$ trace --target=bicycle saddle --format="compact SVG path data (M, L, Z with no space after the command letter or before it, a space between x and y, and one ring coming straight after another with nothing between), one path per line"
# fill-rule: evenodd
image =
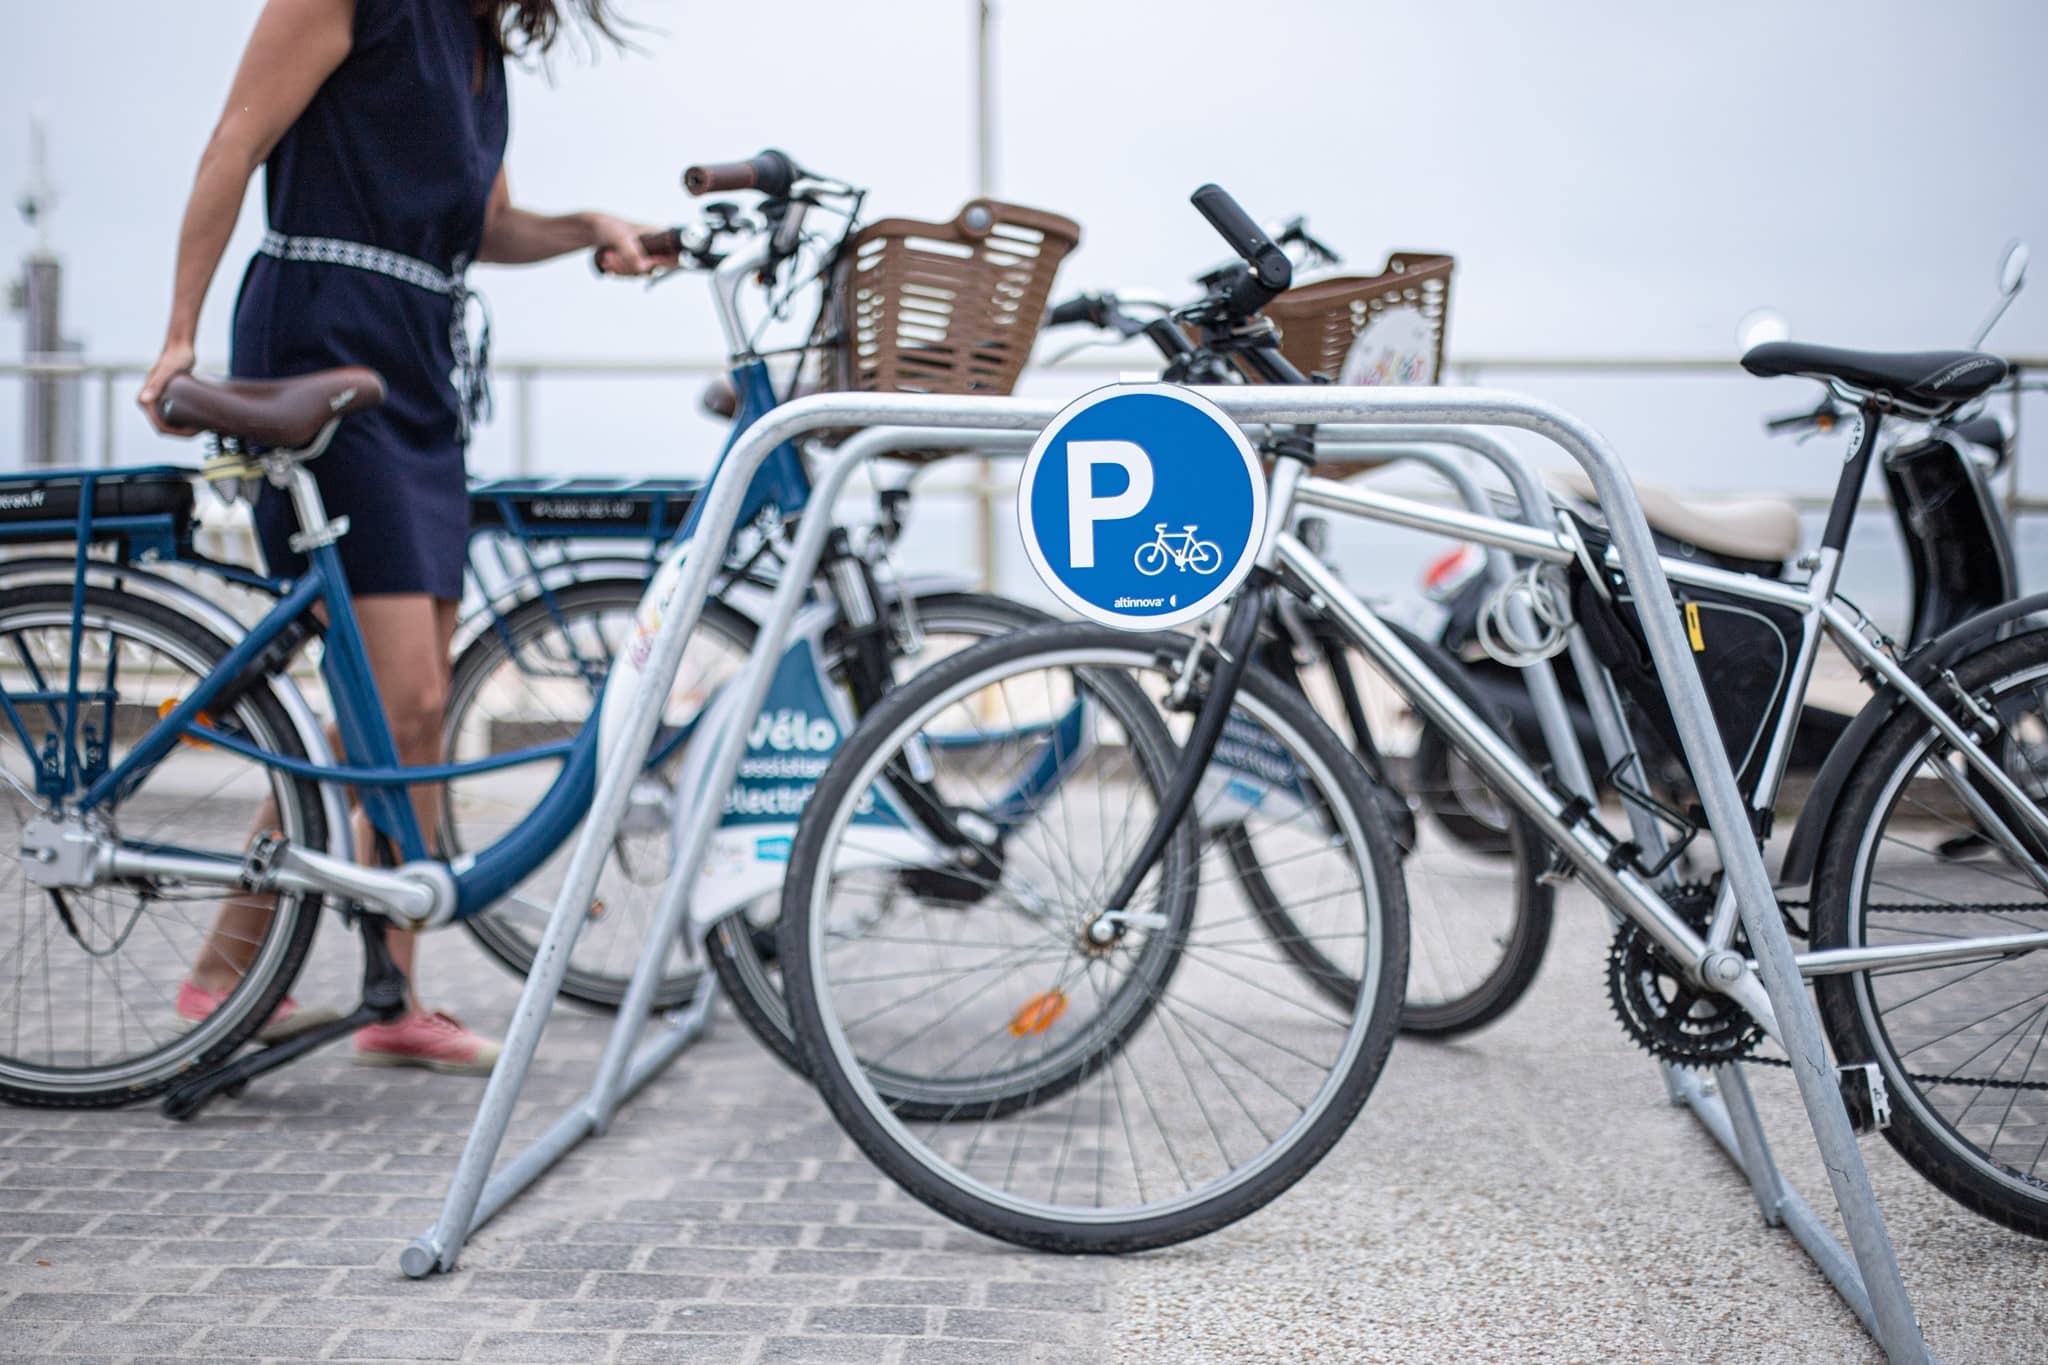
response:
M2003 359L1986 353L1969 351L1941 351L1902 353L1868 352L1790 342L1770 342L1752 348L1742 357L1742 366L1754 375L1769 377L1791 375L1840 381L1858 390L1886 394L1921 408L1949 409L1975 398L2004 378L2008 367Z
M1744 559L1782 564L1796 553L1800 542L1800 524L1795 503L1779 498L1705 498L1690 494L1682 495L1656 485L1637 483L1635 488L1649 526L1664 535L1714 553ZM1546 471L1546 481L1571 497L1597 506L1597 492L1589 477L1576 467Z
M158 405L159 416L174 427L206 431L262 446L291 448L309 445L329 421L378 407L385 399L385 383L375 370L352 365L279 380L212 380L184 374L170 380Z

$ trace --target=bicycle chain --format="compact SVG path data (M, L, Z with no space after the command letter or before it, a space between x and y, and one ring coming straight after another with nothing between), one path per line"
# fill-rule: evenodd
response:
M2004 1091L2009 1090L2041 1091L2048 1090L2048 1081L2018 1081L1991 1079L1973 1080L1934 1076L1908 1072L1905 1077L1916 1084L1966 1086ZM1792 1066L1788 1059L1755 1055L1741 1060L1752 1063L1788 1069Z
M1965 1086L2002 1091L2048 1091L2048 1081L2005 1080L1990 1078L1975 1080L1908 1072L1905 1078L1916 1084L1938 1086L1944 1085ZM2041 913L2045 907L2038 903L1972 903L1960 905L1904 905L1887 908L1886 913ZM1789 1069L1791 1065L1789 1059L1752 1054L1731 1060ZM1786 900L1781 902L1781 910L1810 910L1809 902Z

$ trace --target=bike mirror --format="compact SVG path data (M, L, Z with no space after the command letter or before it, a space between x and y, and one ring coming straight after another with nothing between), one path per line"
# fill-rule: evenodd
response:
M2023 286L2030 255L2029 245L2024 240L2014 240L2006 249L2001 264L1999 282L1999 292L2008 298L2018 293Z
M1750 310L1738 322L1736 332L1738 354L1745 354L1756 346L1767 343L1787 340L1790 336L1789 324L1784 315L1772 308L1764 307Z
M2023 286L2030 252L2027 243L2022 240L2014 240L2008 244L2002 258L1999 274L1999 297L1989 315L1976 332L1971 343L1972 349L1981 347L1989 333L2005 313Z

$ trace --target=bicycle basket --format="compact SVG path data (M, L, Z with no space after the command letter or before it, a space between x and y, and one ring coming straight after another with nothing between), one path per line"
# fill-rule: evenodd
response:
M1427 385L1440 381L1454 257L1442 253L1397 252L1390 255L1383 273L1373 277L1345 276L1318 280L1286 291L1267 305L1263 313L1276 325L1281 352L1299 371L1349 385Z
M891 217L865 226L848 245L834 285L842 332L838 388L853 391L1008 395L1013 390L1037 338L1059 263L1080 241L1080 225L1060 215L985 199L975 199L946 224Z

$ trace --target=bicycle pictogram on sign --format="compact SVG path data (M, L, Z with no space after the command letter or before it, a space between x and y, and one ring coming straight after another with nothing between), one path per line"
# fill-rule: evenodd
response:
M1190 524L1174 535L1167 534L1167 523L1156 523L1156 539L1139 547L1134 556L1134 564L1138 571L1149 576L1158 576L1171 562L1177 569L1205 575L1214 574L1222 568L1222 552L1216 542L1196 539L1197 526Z

